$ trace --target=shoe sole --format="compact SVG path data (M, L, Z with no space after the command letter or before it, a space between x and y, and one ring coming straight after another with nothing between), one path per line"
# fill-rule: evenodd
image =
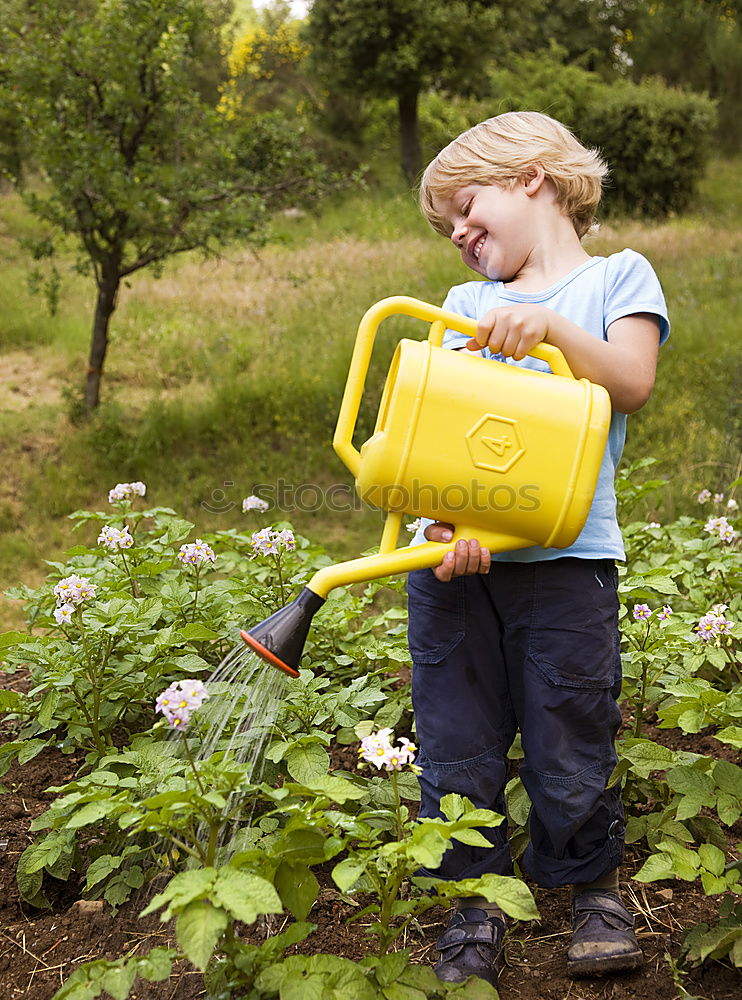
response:
M602 959L595 957L567 961L567 974L573 977L590 976L598 976L620 972L626 972L635 970L641 966L643 961L643 954L639 951L632 953L626 953L616 956L610 956Z

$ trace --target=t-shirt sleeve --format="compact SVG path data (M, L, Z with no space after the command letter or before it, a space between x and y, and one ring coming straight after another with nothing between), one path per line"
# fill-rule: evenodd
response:
M476 303L469 287L470 283L453 286L447 294L442 306L444 310L468 317L477 319ZM443 347L449 349L459 349L464 348L470 338L464 333L449 328L445 332L442 343Z
M660 345L666 341L670 332L670 325L666 303L660 282L649 261L640 254L632 250L627 249L610 257L606 285L604 312L604 325L605 331L615 321L626 316L638 313L649 313L658 317L660 325Z

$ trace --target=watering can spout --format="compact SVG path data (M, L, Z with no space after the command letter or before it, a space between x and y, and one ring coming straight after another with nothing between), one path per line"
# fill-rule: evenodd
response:
M299 677L298 667L314 614L326 600L305 586L296 599L253 628L249 631L241 630L240 635L244 642L262 659L293 677Z

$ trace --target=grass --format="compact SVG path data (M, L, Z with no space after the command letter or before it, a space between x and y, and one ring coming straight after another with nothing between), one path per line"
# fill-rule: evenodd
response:
M170 262L159 280L143 271L123 290L113 324L100 411L90 423L73 423L83 379L93 302L91 281L73 272L66 276L58 313L50 318L41 299L25 290L26 259L16 239L39 231L14 194L0 195L0 413L6 459L0 472L0 585L42 579L45 559L57 559L74 541L65 514L84 505L103 509L107 489L120 480L144 479L153 502L173 506L195 521L200 531L246 524L238 503L259 484L350 484L351 477L331 451L331 439L357 323L367 306L390 294L406 294L439 303L450 285L471 277L448 246L425 226L409 193L389 185L383 190L359 190L323 207L320 214L278 218L271 246L256 255L242 247L228 247L218 262L187 256ZM657 224L612 219L590 243L590 253L608 254L629 245L646 254L660 274L671 311L673 335L662 353L653 401L631 420L626 458L654 454L672 486L647 514L658 520L687 508L697 488L723 489L737 474L741 420L738 402L742 380L735 317L739 312L739 161L716 161L711 167L693 212ZM378 512L363 509L342 513L319 509L287 513L297 528L323 542L338 558L357 553L376 542L382 521ZM371 431L383 378L394 346L401 335L420 336L424 327L392 320L382 326L359 428L360 440ZM15 623L14 605L7 605L0 618Z

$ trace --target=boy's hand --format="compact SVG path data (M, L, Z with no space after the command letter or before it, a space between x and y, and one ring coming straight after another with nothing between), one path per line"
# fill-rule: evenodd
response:
M489 572L491 561L489 549L480 547L478 540L474 539L469 540L459 539L456 544L455 552L447 552L441 564L432 571L441 582L449 582L452 578L464 575L485 574ZM429 540L441 542L451 541L454 526L441 522L435 522L427 527L425 531L425 537Z
M495 354L500 353L507 357L520 361L539 343L546 341L549 330L549 322L552 311L543 306L525 303L495 308L484 314L478 323L476 336L465 345L470 350L487 347Z

